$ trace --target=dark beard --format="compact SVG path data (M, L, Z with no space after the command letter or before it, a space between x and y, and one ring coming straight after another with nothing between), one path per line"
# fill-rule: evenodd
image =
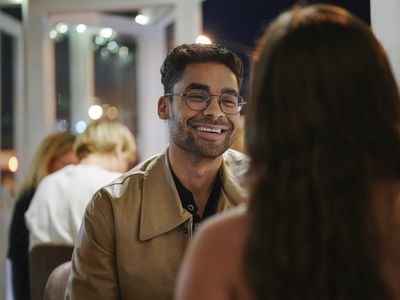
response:
M194 136L189 132L187 133L183 131L182 127L179 122L171 121L170 120L169 124L171 131L172 136L172 140L174 144L185 151L191 155L203 158L214 159L220 156L230 147L232 143L232 139L228 138L225 139L222 144L214 145L207 145L207 142L200 144L196 142ZM232 129L228 129L228 137L231 136Z

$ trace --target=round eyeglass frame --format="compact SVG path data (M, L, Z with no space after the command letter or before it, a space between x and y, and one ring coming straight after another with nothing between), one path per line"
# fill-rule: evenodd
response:
M246 103L241 95L237 95L238 98L237 111L233 113L229 112L226 112L224 108L221 105L221 98L223 95L229 93L227 92L223 93L219 95L211 94L207 93L208 97L207 101L204 102L205 106L201 109L195 109L190 106L188 100L187 94L194 90L188 90L188 91L181 93L167 93L163 96L169 97L176 96L184 97L185 98L185 102L188 108L195 111L202 111L206 109L210 103L212 98L210 97L215 96L219 97L218 102L220 108L223 113L230 115L235 115L239 113L243 108Z

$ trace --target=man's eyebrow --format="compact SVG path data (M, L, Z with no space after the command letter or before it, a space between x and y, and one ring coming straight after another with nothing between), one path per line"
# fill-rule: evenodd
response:
M201 89L206 91L209 92L209 86L204 84L198 83L192 83L188 85L185 90L186 91L194 89ZM237 90L233 88L225 88L221 89L221 94L224 93L228 93L239 94Z
M224 93L228 93L237 94L238 96L239 92L235 89L231 88L224 88L221 90L221 94Z
M209 86L205 85L206 84L194 83L190 83L186 88L185 90L187 91L189 90L196 89L200 89L204 90L209 91Z

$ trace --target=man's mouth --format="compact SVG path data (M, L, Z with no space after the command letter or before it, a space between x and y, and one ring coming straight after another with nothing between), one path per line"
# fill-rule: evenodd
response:
M195 129L199 131L213 133L221 134L224 130L220 128L213 128L202 126L196 126Z

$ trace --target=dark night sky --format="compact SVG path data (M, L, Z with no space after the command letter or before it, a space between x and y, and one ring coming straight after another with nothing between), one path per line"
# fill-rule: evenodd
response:
M246 94L248 87L247 79L250 65L249 56L257 40L262 34L267 25L281 12L291 7L300 1L288 0L205 0L203 3L203 20L204 32L216 43L218 43L232 50L238 54L244 62L245 70L245 79L242 94ZM348 10L370 24L370 0L321 0L319 1L302 1L302 3L326 3L340 6Z
M207 0L203 2L204 27L204 31L217 40L236 42L246 47L253 47L255 41L261 34L268 23L282 11L291 7L300 1L286 0ZM325 1L321 0L319 1L305 1L308 3L327 3L337 5L345 8L362 18L365 22L370 23L370 4L369 0L335 0Z

